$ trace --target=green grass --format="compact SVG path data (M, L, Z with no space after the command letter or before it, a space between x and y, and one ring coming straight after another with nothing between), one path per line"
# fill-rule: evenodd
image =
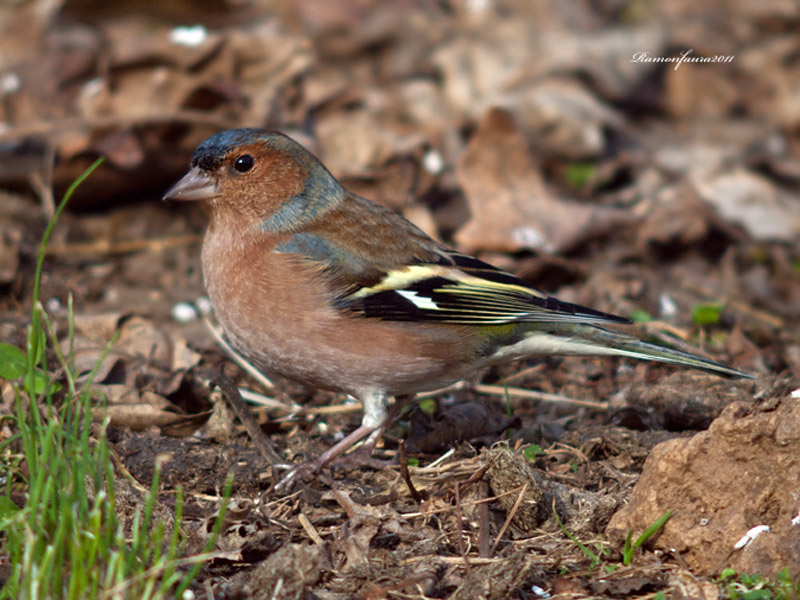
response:
M701 326L715 325L719 323L721 314L724 307L721 303L708 303L706 304L699 304L693 307L692 312L692 318L694 325Z
M609 573L613 572L618 568L619 564L605 564L610 553L606 544L596 543L594 552L579 540L564 526L558 514L554 511L554 515L557 523L563 532L581 551L590 561L589 569L592 570L599 566ZM627 567L632 563L635 551L646 543L652 537L661 530L674 512L670 510L662 515L635 540L633 540L633 529L629 530L626 537L622 553L622 564Z
M100 362L86 380L77 381L72 349L73 329L72 297L68 302L68 343L65 351L57 341L53 325L38 300L46 245L56 221L77 186L100 165L99 159L68 189L43 235L36 267L31 315L25 350L4 343L0 344L0 377L13 382L14 413L4 417L14 435L0 446L0 462L4 469L5 494L0 495L0 554L11 570L0 592L0 599L77 598L136 598L140 600L179 597L188 587L214 544L224 516L224 502L203 556L183 558L180 525L183 502L178 489L173 522L163 522L154 516L161 468L157 463L152 484L136 514L124 520L117 513L114 471L109 444L105 435L107 421L98 427L93 421L91 384ZM106 355L111 348L112 338L106 348ZM228 481L225 498L231 489Z
M629 315L630 319L636 323L647 323L653 321L652 315L647 311L643 309L635 310Z
M596 173L597 168L595 164L584 162L571 163L567 168L566 174L568 185L574 189L581 189L588 184L588 183Z
M785 569L778 573L774 579L763 578L759 575L739 574L731 569L726 569L721 573L720 582L723 586L725 591L724 597L734 600L800 600L800 578L794 578L789 574L789 570Z
M673 514L673 510L669 510L660 517L635 540L632 541L633 529L630 529L627 534L623 550L623 563L626 567L631 564L635 551L645 543L653 536L660 531Z
M557 512L554 509L553 514L558 525L562 531L580 550L590 561L589 570L593 570L601 564L610 553L610 551L606 544L599 543L595 544L595 551L593 551L584 544L564 526ZM617 566L614 565L602 565L606 572L613 572Z
M523 450L523 455L527 462L534 463L538 457L544 455L544 449L540 445L536 444L528 444Z

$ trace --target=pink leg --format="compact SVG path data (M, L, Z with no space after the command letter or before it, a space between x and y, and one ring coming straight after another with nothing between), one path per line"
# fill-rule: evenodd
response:
M377 442L402 405L407 396L398 397L390 415L386 412L386 396L382 394L366 395L363 401L365 410L365 414L361 425L343 439L327 450L314 460L298 465L290 470L280 481L276 486L276 491L280 493L288 493L298 481L316 473L339 457L364 438L367 437L363 447L357 451L358 457L354 456L349 466L370 465L372 459L371 455Z
M365 437L371 434L379 433L381 430L363 424L356 429L343 439L321 454L318 458L301 464L291 469L281 480L276 486L276 491L280 493L288 493L293 488L294 484L317 472L361 440ZM372 443L373 447L377 440L377 437Z

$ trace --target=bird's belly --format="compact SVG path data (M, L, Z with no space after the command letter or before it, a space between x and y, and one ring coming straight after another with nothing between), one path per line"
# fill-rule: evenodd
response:
M355 319L343 317L315 323L311 329L303 326L291 327L277 312L263 322L258 332L221 315L220 320L233 346L267 374L276 374L313 387L352 394L358 396L366 390L380 390L390 395L414 393L447 385L467 375L445 355L432 356L425 344L417 344L396 323L372 322L367 332Z
M206 272L206 284L216 315L232 345L261 371L282 376L312 387L347 393L358 396L367 391L380 391L393 395L436 389L472 374L462 333L433 325L421 330L417 324L383 321L349 315L331 306L324 289L305 289L287 285L281 276L292 277L292 273L279 273L272 264L268 279L258 281L234 278L230 269L225 273L224 282L215 280L212 273Z

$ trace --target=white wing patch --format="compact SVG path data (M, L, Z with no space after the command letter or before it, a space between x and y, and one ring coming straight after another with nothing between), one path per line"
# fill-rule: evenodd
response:
M429 321L445 323L484 325L505 325L525 322L554 323L588 323L615 322L628 323L626 319L557 300L528 287L513 276L488 266L484 269L472 268L467 272L451 265L429 264L414 264L391 270L377 283L369 287L358 287L340 299L341 306L368 316L397 321ZM476 259L470 260L475 264L484 264Z
M430 298L418 295L418 293L414 291L404 290L396 290L397 293L411 302L420 309L427 310L439 310L439 306Z
M472 275L451 266L422 264L424 265L411 265L396 269L387 273L378 284L370 287L363 287L348 296L353 299L364 297L383 291L398 291L428 279L439 277L449 280L450 284L455 288L466 285L481 290L487 290L486 294L491 294L493 290L505 291L545 299L546 295L534 289L519 285L496 282Z

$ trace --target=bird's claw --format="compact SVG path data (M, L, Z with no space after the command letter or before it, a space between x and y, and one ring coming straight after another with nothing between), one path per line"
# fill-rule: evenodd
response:
M317 464L317 460L296 465L291 468L288 473L282 477L275 487L275 491L280 494L286 494L291 493L296 484L310 476L318 472L321 466Z

